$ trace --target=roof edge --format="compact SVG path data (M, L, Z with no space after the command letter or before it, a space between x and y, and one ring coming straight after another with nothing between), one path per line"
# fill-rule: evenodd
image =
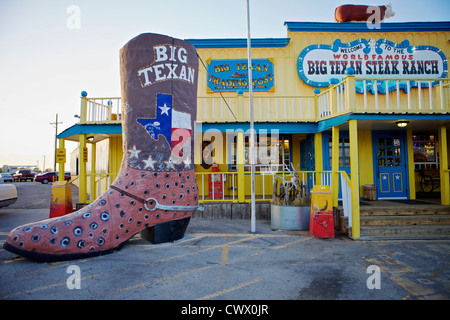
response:
M410 32L443 31L450 31L450 21L411 22L382 22L379 29L369 29L366 22L348 22L344 23L328 22L297 22L287 21L283 23L287 27L288 31L297 32L399 32L406 31Z
M227 38L221 39L217 38L215 39L185 39L185 41L189 42L194 45L196 49L221 48L247 48L247 38ZM289 44L290 38L251 38L251 48L262 48L266 47L271 48L276 48L285 47Z

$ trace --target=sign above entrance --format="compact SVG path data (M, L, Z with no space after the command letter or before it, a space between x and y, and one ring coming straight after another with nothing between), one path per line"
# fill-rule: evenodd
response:
M236 59L232 60L212 60L208 63L207 86L210 92L229 92L241 89L248 91L248 61L244 59ZM252 59L252 68L253 90L256 91L274 91L274 67L272 59Z
M300 53L297 63L297 71L302 81L313 87L327 87L333 83L337 83L344 80L346 69L350 67L354 69L354 74L361 77L377 79L377 78L386 79L411 78L419 79L446 78L448 71L447 59L441 50L432 46L410 46L409 41L405 40L399 44L385 39L374 40L358 39L348 43L343 43L338 39L331 45L318 44L308 46ZM379 93L386 93L386 82L382 81L376 85ZM396 81L388 81L388 92L397 89ZM355 90L359 93L363 93L363 85L357 81ZM406 89L406 81L401 81L400 88ZM418 87L418 80L409 84L413 87ZM370 83L368 89L374 92L374 83ZM421 82L421 87L428 87L428 82Z

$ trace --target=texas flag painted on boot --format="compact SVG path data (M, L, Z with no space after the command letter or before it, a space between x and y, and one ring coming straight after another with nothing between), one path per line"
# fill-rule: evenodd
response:
M181 112L173 109L172 102L172 95L166 94L157 94L157 98L156 119L142 118L138 118L137 122L143 126L152 139L158 140L164 137L171 149L172 153L175 159L168 159L167 169L174 169L173 163L179 164L182 161L186 167L190 166L191 162L190 152L183 153L181 149L186 146L190 146L190 139L192 135L191 116L189 113Z

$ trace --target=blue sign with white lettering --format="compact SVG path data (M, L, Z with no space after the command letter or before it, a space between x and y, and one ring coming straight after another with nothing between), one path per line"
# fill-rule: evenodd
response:
M332 45L316 44L304 48L297 59L297 69L300 79L307 84L314 87L326 87L340 82L345 78L347 69L352 68L356 77L371 78L365 89L373 93L376 89L380 94L396 90L398 82L388 79L413 78L420 80L422 87L429 87L426 79L437 78L446 78L448 71L447 59L441 49L431 46L411 46L407 39L398 44L385 39L374 40L358 39L348 43L343 43L338 38ZM356 90L359 94L364 92L362 81L356 81ZM400 81L400 88L406 91L406 81ZM412 81L409 86L417 87L419 81ZM375 82L376 79L389 80L385 81ZM435 85L438 81L434 81L431 85Z
M240 90L248 91L248 61L243 59L235 59L231 60L211 60L207 68L208 72L207 77L207 88L212 92L228 92ZM253 91L274 91L274 66L271 59L252 59L252 73Z

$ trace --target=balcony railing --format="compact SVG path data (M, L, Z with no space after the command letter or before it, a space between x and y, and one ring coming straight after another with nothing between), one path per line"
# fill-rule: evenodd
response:
M392 114L399 113L403 114L412 113L446 113L450 112L450 79L428 79L425 81L421 79L376 79L347 77L343 81L330 87L319 94L317 98L318 118L320 120L325 118L338 116L347 113L385 113ZM364 93L361 94L356 93L356 86ZM379 94L380 90L384 94Z
M114 97L116 98L82 98L80 118L80 123L120 123L121 119L121 98Z
M450 79L416 79L412 78L386 79L363 78L348 76L341 82L331 86L312 96L283 96L257 95L253 97L254 115L254 122L313 122L350 113L386 113L395 114L446 113L450 112ZM217 95L199 96L197 100L197 122L250 122L250 114L248 106L248 96L241 94L223 96ZM82 97L80 123L120 123L122 108L120 98L92 98Z

